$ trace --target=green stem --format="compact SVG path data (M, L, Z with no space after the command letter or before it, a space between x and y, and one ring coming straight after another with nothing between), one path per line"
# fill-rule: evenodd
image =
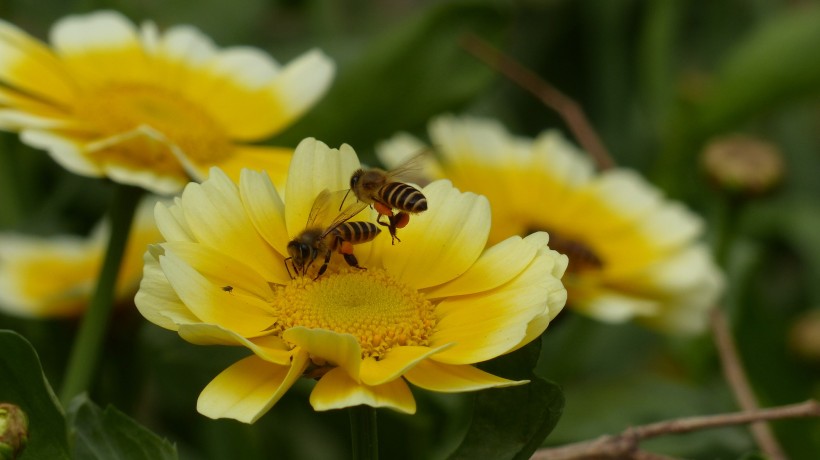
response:
M721 193L716 202L717 211L716 209L715 227L716 231L713 249L717 264L725 270L727 269L728 258L732 243L735 238L736 226L740 211L742 205L739 198L727 193Z
M90 302L77 335L68 363L60 395L61 402L66 406L73 397L89 388L97 363L113 304L114 292L135 209L142 193L142 189L117 183L113 198L108 211L110 230L108 245L94 295Z
M350 417L351 427L353 460L374 460L378 459L378 441L377 428L376 409L370 406L364 405L348 408Z
M23 214L22 209L20 183L18 179L18 166L14 156L18 154L19 149L14 146L10 140L8 135L3 135L0 139L0 226L5 227L10 227L18 223Z

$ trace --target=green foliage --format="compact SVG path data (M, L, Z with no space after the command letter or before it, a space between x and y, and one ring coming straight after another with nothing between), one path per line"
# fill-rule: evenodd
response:
M820 5L814 4L787 11L773 18L762 27L752 33L736 47L718 72L699 110L700 126L707 134L734 126L744 121L751 115L800 98L820 94L820 63L815 59L807 59L806 50L820 48Z
M332 88L325 98L290 130L281 142L294 144L304 137L314 136L331 145L346 143L365 149L399 131L419 128L425 125L432 116L464 106L486 89L493 76L486 66L464 52L459 45L461 37L468 32L488 37L496 36L505 27L508 20L507 8L485 1L456 1L437 4L392 29L371 38L370 43L355 61L341 68Z
M0 330L0 402L7 402L19 406L29 418L29 441L20 459L53 459L57 460L72 458L69 454L64 415L57 399L44 376L35 350L27 340L14 331Z
M492 389L479 392L475 397L470 427L462 443L451 456L451 460L481 458L508 459L528 459L539 446L556 425L562 413L564 402L564 396L558 385L540 378L532 372L540 354L541 345L538 339L523 348L505 356L494 359L481 367L488 372L508 378L520 380L529 379L529 384L501 389Z
M110 406L103 411L84 395L80 395L73 400L69 408L68 416L72 429L73 452L74 458L81 459L116 460L174 460L178 458L176 448L172 444L146 429L115 408Z

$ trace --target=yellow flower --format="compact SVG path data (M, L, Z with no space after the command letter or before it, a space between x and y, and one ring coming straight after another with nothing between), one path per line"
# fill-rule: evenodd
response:
M567 259L548 248L546 233L536 233L526 238L512 237L484 251L491 223L489 205L483 196L460 192L447 181L436 181L423 189L430 206L427 212L413 217L394 247L385 231L370 243L354 245L354 253L364 270L350 268L336 252L326 273L314 280L315 268L308 276L291 279L285 266L288 242L304 230L313 202L322 190L342 190L360 164L352 148L331 149L311 138L298 145L291 163L283 201L265 174L244 169L237 185L215 167L203 184L189 184L173 207L156 206L156 220L166 242L150 247L145 256L144 277L135 302L145 318L195 344L243 345L254 353L223 371L201 392L197 408L204 416L253 422L269 410L300 376L318 378L309 400L316 411L360 405L387 407L406 413L414 413L416 404L405 381L432 391L459 392L526 383L498 378L471 365L514 350L539 336L565 303L566 292L560 281ZM369 207L350 221L376 220ZM319 254L315 266L325 258Z
M210 39L191 26L174 26L161 35L150 21L139 29L117 12L104 11L64 18L55 24L51 32L52 50L10 23L0 21L0 129L19 131L24 143L47 150L65 168L77 174L96 177L106 176L119 182L140 186L164 195L177 192L192 178L202 180L211 166L218 166L236 178L242 166L256 168L283 175L274 179L283 180L292 149L248 145L242 143L263 139L279 131L312 106L327 88L335 67L322 53L314 49L283 68L258 49L240 46L219 51Z
M430 142L442 156L439 163L431 155L424 169L430 174L449 178L455 186L487 196L493 208L494 217L489 239L491 243L515 235L525 235L538 229L550 233L552 248L569 256L570 261L564 281L569 293L570 306L598 319L611 322L622 322L633 318L665 331L686 333L702 331L708 319L708 312L722 291L724 283L722 274L713 261L705 244L698 241L703 232L703 221L679 203L670 201L636 172L623 168L596 173L590 159L555 131L544 132L534 140L511 135L497 122L485 119L444 116L430 122ZM380 145L380 157L393 168L424 147L421 141L404 133Z
M95 289L108 241L109 227L101 222L87 239L68 235L46 238L10 233L0 233L0 312L26 317L37 318L68 317L82 315ZM115 297L118 302L130 302L142 278L142 255L147 245L161 241L161 236L155 225L152 212L156 199L145 199L138 208L130 232L115 290Z

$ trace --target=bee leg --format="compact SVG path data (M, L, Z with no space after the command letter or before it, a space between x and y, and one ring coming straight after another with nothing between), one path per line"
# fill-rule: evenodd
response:
M330 260L333 251L327 250L325 258L315 278L314 277L314 281L318 279L326 270Z
M373 205L374 209L377 211L380 216L385 215L389 217L393 217L393 213L392 208L385 204L378 201L375 201Z
M409 220L409 214L404 212L399 212L394 215L388 218L389 221L388 228L392 239L390 244L395 244L396 241L401 242L401 241L397 236L396 232L398 228L404 228L408 224Z
M288 261L291 261L291 265L293 263L292 258L293 257L289 257L285 259L284 260L284 264L289 275L291 279L295 279L295 275L291 273L291 270L288 264ZM294 266L294 271L296 271L295 267Z
M338 246L339 251L343 256L346 262L351 266L358 269L366 269L358 265L358 261L353 252L353 245L346 241L341 241Z
M358 263L357 258L351 253L352 254L343 253L343 256L345 260L350 266L361 270L365 270L367 268L359 266Z

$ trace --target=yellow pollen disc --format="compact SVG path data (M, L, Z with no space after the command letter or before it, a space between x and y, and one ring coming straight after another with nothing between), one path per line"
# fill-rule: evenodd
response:
M278 319L273 332L279 334L292 327L320 328L340 333L349 333L358 338L364 357L380 357L394 346L426 346L435 324L434 307L423 295L399 282L383 270L373 268L364 270L351 269L323 276L315 281L308 278L298 278L278 291L273 305Z
M143 166L153 170L168 171L183 170L164 142L163 138L181 148L192 161L199 164L213 163L231 154L231 144L223 127L215 122L200 106L185 99L181 94L152 86L122 84L107 86L85 94L75 109L75 116L94 131L95 140L104 140L113 136L123 136L118 142L105 146L94 152L99 158L116 163ZM138 130L139 126L147 126L162 136L159 140Z

